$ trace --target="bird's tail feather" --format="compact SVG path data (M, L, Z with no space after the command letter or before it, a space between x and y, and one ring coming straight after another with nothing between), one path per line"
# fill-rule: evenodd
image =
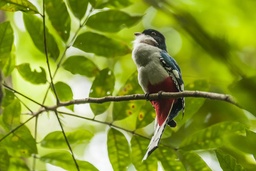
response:
M146 153L144 156L142 161L146 160L151 153L157 148L163 132L166 125L168 121L169 117L169 116L171 112L170 112L169 113L165 120L161 126L158 125L160 124L156 124L155 130L150 142ZM173 106L173 102L170 108L170 111L171 111ZM157 120L156 121L157 123Z

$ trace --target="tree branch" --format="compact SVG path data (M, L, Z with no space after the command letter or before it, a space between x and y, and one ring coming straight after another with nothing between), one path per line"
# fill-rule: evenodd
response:
M55 106L47 107L45 107L45 110L55 110L60 107L65 106L67 106L77 104L95 103L116 102L134 100L157 100L163 98L175 98L186 97L203 98L207 98L207 99L223 101L230 103L240 108L242 107L236 102L232 96L226 94L222 94L210 92L198 91L185 91L183 92L177 92L173 93L167 92L161 92L147 95L143 94L137 94L121 96L109 96L96 98L92 97L87 98L83 99L76 99L66 102L62 102Z

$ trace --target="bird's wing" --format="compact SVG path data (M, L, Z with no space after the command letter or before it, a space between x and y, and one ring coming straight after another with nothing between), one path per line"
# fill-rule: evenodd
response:
M161 127L159 124L156 124L156 126L154 134L152 137L150 142L146 153L143 158L143 161L147 159L150 154L157 148L163 132L169 117L166 117L165 121L164 121L162 125L161 123ZM171 110L172 110L173 102L172 105L170 109ZM170 111L169 114L171 113Z
M165 51L161 51L161 56L160 60L163 66L168 72L170 76L171 76L175 83L177 88L180 92L184 91L184 83L182 78L181 71L177 63L174 58L173 58ZM179 98L179 104L174 106L173 114L172 112L170 116L170 117L174 118L181 109L183 110L183 114L184 116L185 104L185 100L182 96L182 98Z

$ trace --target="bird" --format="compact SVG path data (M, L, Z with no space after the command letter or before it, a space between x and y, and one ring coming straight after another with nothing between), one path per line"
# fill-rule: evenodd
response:
M180 92L184 91L184 84L180 68L174 58L173 58L168 54L164 36L159 31L152 29L147 29L142 32L138 32L134 33L135 39L133 42L132 58L137 67L138 75L138 80L139 84L143 90L146 95L153 93L170 92ZM156 114L154 133L149 144L145 155L142 160L146 160L153 151L158 147L161 137L166 125L168 125L171 127L176 127L176 122L172 119L182 110L184 116L185 104L185 100L183 96L179 98L174 98L154 100L150 101L155 110Z

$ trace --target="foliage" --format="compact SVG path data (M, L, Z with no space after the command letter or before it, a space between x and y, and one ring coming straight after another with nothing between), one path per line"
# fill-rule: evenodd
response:
M0 23L0 69L1 73L0 96L0 171L23 170L51 170L52 165L67 170L156 170L161 168L165 170L208 170L221 169L225 171L234 170L254 170L256 166L255 159L256 152L255 147L256 85L256 41L254 35L256 24L254 9L256 2L252 1L203 1L199 0L187 1L165 1L149 0L145 1L119 0L42 0L38 1L18 0L1 0L0 10L4 10L7 17L5 22ZM150 27L159 30L166 36L168 51L177 60L182 70L186 90L214 91L220 93L233 95L241 106L241 108L222 102L193 98L186 98L186 111L184 116L180 115L176 118L177 128L166 128L158 149L145 161L141 162L153 131L154 111L148 101L131 101L86 105L76 104L72 106L53 108L63 102L67 102L73 99L114 95L118 96L143 93L137 81L137 73L131 57L133 33Z

